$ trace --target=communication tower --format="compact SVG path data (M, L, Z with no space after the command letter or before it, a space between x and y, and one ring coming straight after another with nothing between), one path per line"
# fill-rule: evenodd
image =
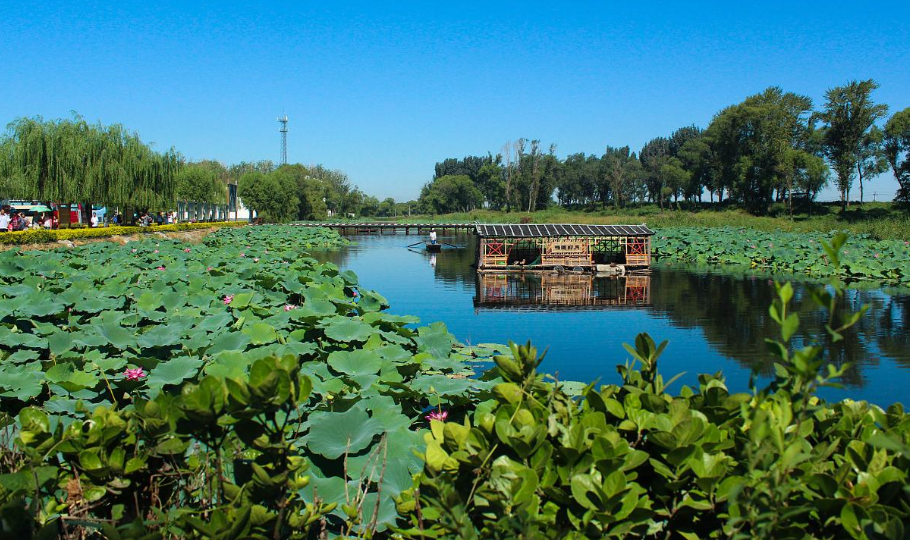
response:
M280 150L280 165L287 165L287 135L288 129L287 127L288 119L287 115L283 115L285 116L278 117L277 120L281 125L279 132L281 133Z

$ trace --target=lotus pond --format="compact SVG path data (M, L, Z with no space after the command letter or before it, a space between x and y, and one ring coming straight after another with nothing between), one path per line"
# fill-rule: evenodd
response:
M418 316L425 324L441 320L462 343L477 343L531 340L548 351L542 369L559 375L560 380L615 382L618 376L614 367L628 358L621 344L630 343L638 332L648 332L657 339L670 340L662 359L662 371L669 374L686 373L677 384L697 385L697 373L723 372L732 390L747 390L753 368L765 377L773 376L773 367L764 342L777 332L767 310L775 296L773 279L795 279L796 302L804 321L799 337L806 340L824 330L820 314L808 301L804 283L812 276L788 273L778 274L746 264L681 263L665 257L655 264L648 285L649 299L642 305L616 305L596 309L512 302L494 302L489 291L539 298L555 289L537 277L525 276L505 287L491 287L479 280L473 268L474 238L469 235L441 239L465 247L435 255L405 249L417 236L351 236L352 244L346 248L312 252L315 257L354 271L365 285L382 292L391 304L391 312ZM850 365L845 375L845 389L822 389L826 399L863 399L884 405L898 401L907 402L910 370L910 290L868 280L853 282L841 306L843 313L869 304L870 310L845 340L828 351L836 362ZM616 287L626 290L625 281L607 279L594 281L591 295L617 297ZM859 242L850 239L845 247L848 262L858 249ZM655 243L667 235L663 229L655 237ZM556 292L565 293L568 288L557 285Z
M342 453L358 453L344 464L354 479L367 464L367 450L377 433L387 433L395 458L387 464L388 493L394 493L391 483L406 484L423 463L410 451L420 436L409 428L429 406L465 402L483 383L468 378L473 360L490 357L498 346L459 347L441 323L417 328L417 318L386 313L387 300L378 293L360 287L356 275L306 256L306 250L348 243L330 230L264 226L219 230L196 246L169 240L147 240L126 244L98 243L71 250L21 252L13 249L0 256L0 413L16 414L26 405L38 406L49 415L49 429L70 424L85 411L99 406L120 408L173 391L206 375L245 378L256 360L289 355L305 357L302 370L312 383L312 397L320 403L308 411L308 447L320 465L311 469L310 490L317 489L325 501L342 496L346 485L339 475ZM167 438L159 443L171 453L182 452L190 442ZM344 412L333 412L335 403L344 403ZM385 505L383 517L395 510Z
M467 526L511 537L532 527L544 538L633 537L705 537L738 520L747 531L764 530L768 489L789 490L775 479L794 477L785 505L821 509L803 524L822 538L876 526L890 538L901 538L907 507L899 489L906 480L908 419L899 405L885 410L846 402L831 406L789 398L803 386L798 363L778 371L779 393L755 397L729 393L726 386L744 391L752 367L771 379L769 359L764 366L739 352L757 349L776 332L764 314L774 295L765 275L730 276L662 266L646 279L545 281L543 277L485 283L473 277L470 247L433 256L403 248L413 237L358 237L353 245L329 230L267 226L217 231L195 245L168 240L94 244L73 250L0 253L0 467L0 532L31 538L102 536L111 540L166 538L308 538L340 536L429 538ZM905 388L907 297L882 291L852 290L845 303L877 303L872 326L852 329L844 344L824 351L834 363L855 362L843 392L894 402ZM552 349L541 369L569 379L622 383L597 389L537 376L537 351L484 343L483 339L528 339ZM657 376L653 340L635 334L643 330L673 340L661 372L691 371L677 398L664 393L664 378ZM816 312L801 305L804 289L796 287L794 307L806 324L793 339L799 346L818 336ZM746 456L758 451L774 453L768 476ZM641 371L622 368L622 381L614 374L630 353L640 361ZM754 502L730 489L747 482L757 494ZM770 421L764 409L792 407L793 413ZM878 374L869 356L879 354L889 366ZM874 325L899 329L890 342ZM618 342L636 339L636 348L621 354ZM720 369L732 373L725 383L719 375L693 375ZM381 285L397 307L372 289ZM831 471L849 462L840 481ZM797 462L792 459L791 446L806 453ZM848 453L836 441L852 438Z

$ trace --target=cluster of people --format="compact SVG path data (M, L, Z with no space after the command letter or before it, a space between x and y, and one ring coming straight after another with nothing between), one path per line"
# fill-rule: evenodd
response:
M0 210L0 232L21 231L31 229L53 229L58 226L55 214L50 212L33 213L29 215L10 206L2 206ZM152 212L144 211L133 216L136 224L142 227L169 225L177 223L177 212ZM99 227L129 225L133 223L118 211L105 215L93 210L87 225L93 228Z
M16 211L9 207L0 208L0 232L5 232L22 231L30 229L37 229L42 228L49 229L53 227L53 219L52 215L43 213L39 215L32 216L28 216L22 211Z
M138 222L139 226L168 225L176 223L176 214L173 212L158 212L157 214L145 212L139 216Z

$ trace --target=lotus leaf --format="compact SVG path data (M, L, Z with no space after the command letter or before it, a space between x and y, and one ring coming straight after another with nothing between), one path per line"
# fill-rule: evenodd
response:
M372 334L373 330L370 325L359 320L339 316L335 316L326 320L324 324L325 332L326 336L337 341L345 342L358 341L366 341Z
M335 370L341 373L356 376L371 374L377 374L383 366L382 361L380 357L370 351L360 349L351 351L336 351L331 353L328 358L328 364Z
M166 385L176 385L195 376L202 364L202 360L194 357L176 357L169 360L162 362L152 370L149 374L147 383L149 387L155 388L159 388Z
M378 420L371 418L361 406L356 406L344 412L324 412L311 414L309 430L306 441L309 450L330 459L338 458L345 454L356 454L368 447L375 436L383 432L382 425Z

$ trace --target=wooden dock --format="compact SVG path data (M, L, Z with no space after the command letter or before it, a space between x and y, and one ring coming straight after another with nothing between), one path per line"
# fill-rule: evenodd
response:
M407 223L385 222L358 223L353 222L299 222L291 225L303 227L322 227L336 230L342 234L370 234L389 235L402 234L409 235L412 231L416 234L427 234L434 229L440 234L459 233L475 233L476 224L470 223Z

